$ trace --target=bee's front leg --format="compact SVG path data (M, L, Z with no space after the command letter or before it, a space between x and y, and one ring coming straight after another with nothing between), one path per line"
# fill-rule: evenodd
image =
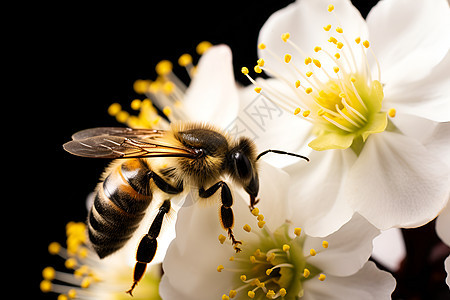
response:
M220 181L215 184L206 190L202 186L199 190L199 196L202 198L208 198L212 196L220 187L221 189L221 201L222 205L220 211L220 221L222 226L228 233L228 235L231 240L233 245L236 252L240 252L242 250L237 246L243 243L235 239L232 229L234 224L234 215L231 207L233 203L233 200L231 192L227 184L223 181Z

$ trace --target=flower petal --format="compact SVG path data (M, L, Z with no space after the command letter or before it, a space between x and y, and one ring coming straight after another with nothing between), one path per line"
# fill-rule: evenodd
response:
M450 204L447 204L446 208L444 209L438 217L436 221L436 232L440 239L445 243L450 246Z
M232 66L232 53L228 46L224 45L219 45L211 48L202 56L199 62L197 72L188 89L184 100L185 110L191 121L209 122L222 128L230 124L237 115L239 103L239 99Z
M446 282L449 287L450 287L450 255L449 258L448 256L444 262L445 268L445 269L447 273Z
M323 300L328 299L357 300L361 299L374 300L391 299L391 294L394 289L396 284L395 280L391 274L378 269L373 262L367 262L361 270L353 275L346 277L327 276L324 282L318 280L312 279L305 282L304 285L305 294L303 299L308 300Z
M443 166L440 160L430 156L427 148L417 141L401 134L386 131L381 133L370 136L357 160L350 170L346 179L343 190L344 196L352 207L377 227L381 229L387 229L393 227L414 227L422 225L433 219L445 205L448 199L450 182L448 168Z
M406 255L406 249L404 240L402 234L401 230L397 228L393 228L382 232L379 236L374 239L373 244L373 248L372 257L378 262L389 269L389 271L397 272L401 265L401 263L404 259Z
M320 135L308 144L308 146L317 151L320 151L334 149L345 149L349 148L352 144L353 140L356 136L353 134L342 134L335 132L327 132Z
M302 161L285 168L286 172L291 175L291 180L294 184L291 187L289 192L290 206L292 210L292 214L291 219L294 225L302 227L308 235L317 236L325 236L337 230L350 219L353 213L353 209L348 205L345 198L341 197L342 180L352 163L355 161L356 157L352 151L329 150L321 152L312 152L310 156L310 162L306 163Z
M386 0L380 2L368 13L367 22L369 27L371 46L379 61L381 68L382 82L387 85L395 85L401 82L411 82L427 76L433 67L439 63L447 53L450 47L450 12L448 2L444 0L431 1L427 0L415 1L413 5L409 0Z
M317 267L327 274L337 276L349 276L355 273L366 263L372 252L372 242L375 237L380 234L380 231L372 225L359 214L355 214L351 220L334 233L324 238L313 238L309 237L305 240L304 249L308 254L310 248L317 250L322 248L321 244L324 239L329 243L328 248L323 250L315 256L308 258L308 262Z

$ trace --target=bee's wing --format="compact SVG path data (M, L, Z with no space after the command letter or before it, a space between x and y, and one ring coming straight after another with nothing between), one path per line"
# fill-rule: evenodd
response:
M63 145L64 149L70 153L79 156L97 158L123 158L146 157L180 157L197 158L199 154L193 149L179 145L171 145L160 139L167 132L159 130L135 129L106 127L83 130L73 135L73 140Z

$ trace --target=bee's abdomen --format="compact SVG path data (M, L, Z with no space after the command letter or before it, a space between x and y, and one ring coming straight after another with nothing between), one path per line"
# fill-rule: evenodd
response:
M150 185L151 171L145 162L139 159L131 159L125 161L114 169L111 172L99 186L95 198L94 203L88 215L89 234L89 238L94 249L101 258L113 253L121 248L127 242L138 227L140 222L144 216L146 210L152 199L152 195Z

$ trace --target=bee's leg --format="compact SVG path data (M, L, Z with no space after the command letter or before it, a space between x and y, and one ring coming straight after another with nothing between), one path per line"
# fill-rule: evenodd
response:
M243 243L235 239L232 229L234 224L234 217L233 212L231 207L233 203L233 200L231 192L227 184L223 181L220 181L215 184L206 190L203 187L199 189L199 196L203 198L208 198L212 196L220 187L221 189L221 201L222 205L220 211L220 218L221 224L225 230L227 230L229 237L232 241L232 243L236 252L240 252L242 250L237 246Z
M127 292L131 295L133 290L137 284L142 278L145 272L147 264L151 262L155 255L157 248L157 238L159 234L161 229L164 216L169 212L171 205L170 200L165 200L159 209L157 214L148 232L148 234L144 235L139 244L136 254L136 263L134 268L133 283L131 287Z
M151 172L151 177L158 188L162 190L164 192L168 194L178 194L182 192L183 190L183 182L181 181L178 186L174 187L168 183L162 178L157 174L155 172Z

